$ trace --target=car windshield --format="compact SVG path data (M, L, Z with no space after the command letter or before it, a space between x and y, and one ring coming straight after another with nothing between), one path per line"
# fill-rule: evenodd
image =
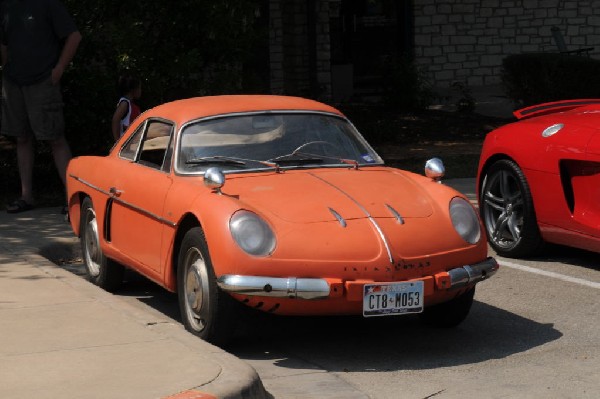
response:
M211 167L216 166L227 172L232 172L270 168L326 167L337 166L383 164L382 160L348 121L338 116L320 113L312 113L268 112L239 115L234 115L195 122L184 126L179 142L179 150L177 160L177 170L181 173L200 173Z

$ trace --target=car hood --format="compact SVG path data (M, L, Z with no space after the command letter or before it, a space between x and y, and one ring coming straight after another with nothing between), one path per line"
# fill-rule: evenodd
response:
M281 173L274 173L255 175L228 175L227 183L223 189L224 193L237 196L241 202L266 214L269 213L288 222L303 223L330 221L336 221L336 214L345 220L370 217L381 218L423 218L430 216L433 212L430 195L408 174L394 169L350 169L326 169L285 171Z

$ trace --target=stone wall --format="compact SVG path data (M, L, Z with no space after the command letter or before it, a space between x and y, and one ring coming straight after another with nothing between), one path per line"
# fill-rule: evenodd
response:
M569 50L585 47L595 47L590 56L600 55L600 1L540 0L414 0L415 52L417 63L422 65L436 87L448 87L456 81L472 86L496 84L500 82L502 59L509 54L543 52L557 52L558 48L552 36L551 29L554 25L559 28Z

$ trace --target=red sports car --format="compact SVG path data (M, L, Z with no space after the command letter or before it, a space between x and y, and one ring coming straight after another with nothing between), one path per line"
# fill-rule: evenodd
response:
M480 158L477 181L481 215L487 231L489 243L499 255L510 257L530 256L538 252L544 242L555 243L600 252L600 123L600 99L585 99L548 103L521 109L514 113L519 121L501 127L487 135Z

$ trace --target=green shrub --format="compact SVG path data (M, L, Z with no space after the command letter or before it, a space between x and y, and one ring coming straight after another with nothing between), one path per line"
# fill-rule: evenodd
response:
M502 81L506 89L507 94L514 102L525 106L558 100L582 98L600 98L600 61L587 57L555 53L533 53L531 54L519 54L507 56L503 61Z

